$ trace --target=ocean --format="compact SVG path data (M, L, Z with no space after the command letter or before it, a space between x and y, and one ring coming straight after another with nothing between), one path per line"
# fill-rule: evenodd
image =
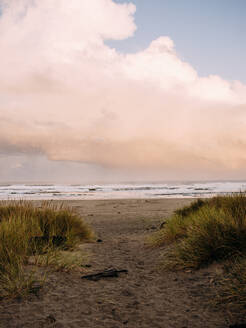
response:
M217 195L221 195L233 193L235 192L246 191L246 181L208 181L204 182L176 182L154 183L133 183L111 184L93 184L89 185L77 184L76 185L62 184L0 184L0 200L17 199L24 199L37 200L41 199L48 200L72 200L76 199L81 200L98 199L115 199L160 198L187 198L210 197Z

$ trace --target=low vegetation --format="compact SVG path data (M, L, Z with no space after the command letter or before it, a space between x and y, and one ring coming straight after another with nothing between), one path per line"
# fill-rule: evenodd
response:
M224 273L218 282L219 283L218 292L218 296L215 302L222 304L229 304L232 309L234 308L237 309L240 307L245 311L246 303L246 256L232 259L224 264Z
M56 206L51 202L45 202L39 206L34 206L32 202L23 201L0 202L0 297L13 296L21 296L33 290L33 287L37 281L37 266L49 266L57 269L62 268L68 269L77 263L81 263L82 259L75 258L73 254L68 257L67 253L83 242L91 239L93 235L91 231L79 216L70 209L66 208L62 205ZM43 277L38 277L41 282Z
M165 250L165 255L164 268L173 270L186 269L198 269L214 262L226 263L226 268L224 278L221 284L224 290L221 294L221 299L246 305L246 199L246 193L239 193L226 196L219 196L204 200L199 199L195 201L190 205L176 211L172 217L168 219L161 229L151 237L151 245L158 246L166 245Z

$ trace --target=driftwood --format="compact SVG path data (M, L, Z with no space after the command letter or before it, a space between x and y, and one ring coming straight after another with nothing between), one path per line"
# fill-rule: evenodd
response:
M97 281L104 278L118 277L119 275L119 273L128 273L128 270L121 270L113 269L109 269L95 274L86 275L81 277L83 279L91 280L93 281Z
M165 226L167 222L165 221L163 221L160 226L159 229L163 229Z

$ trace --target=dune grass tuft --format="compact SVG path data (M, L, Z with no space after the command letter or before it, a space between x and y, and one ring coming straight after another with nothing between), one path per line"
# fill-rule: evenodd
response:
M165 249L164 268L173 270L190 268L197 269L215 262L227 263L227 272L222 282L223 288L221 299L231 302L232 301L246 305L246 199L246 193L239 193L226 196L219 196L204 200L196 200L189 206L176 210L172 217L168 219L163 228L151 237L151 242L153 246L159 246L168 245ZM240 260L233 260L235 258Z
M220 280L218 281L217 296L214 302L218 304L225 305L229 305L232 310L234 309L237 310L241 309L245 312L246 302L246 257L239 257L225 262L223 275L220 276Z
M35 257L38 263L40 257L48 263L48 259L52 257L56 254L56 258L62 258L57 251L71 250L77 245L92 238L93 234L89 228L77 214L70 209L66 208L62 205L55 205L51 202L44 202L38 207L27 201L0 202L0 297L11 296L22 296L29 291L36 280L35 274L35 270L26 269L30 257ZM62 265L66 266L64 260Z
M205 200L197 200L190 205L176 211L172 217L168 220L162 229L152 236L152 244L156 246L170 245L170 251L168 255L169 260L172 260L172 265L176 263L177 267L184 267L198 268L216 261L224 260L233 256L246 253L246 195L243 193L226 196L220 196Z

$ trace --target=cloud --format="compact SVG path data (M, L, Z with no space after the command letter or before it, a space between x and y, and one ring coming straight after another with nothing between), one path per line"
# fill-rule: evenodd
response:
M192 66L181 59L175 50L174 42L168 36L162 36L151 43L147 49L134 54L122 54L106 45L104 41L108 39L120 40L132 36L137 28L134 22L135 5L131 4L117 4L111 0L16 0L6 1L0 0L2 14L0 18L0 50L1 56L0 69L1 73L0 86L0 152L7 154L21 153L30 154L42 154L51 160L76 161L83 163L90 163L111 168L127 168L175 169L179 171L190 169L205 171L216 171L219 166L222 171L242 169L245 165L246 86L238 81L227 81L217 76L200 77Z

